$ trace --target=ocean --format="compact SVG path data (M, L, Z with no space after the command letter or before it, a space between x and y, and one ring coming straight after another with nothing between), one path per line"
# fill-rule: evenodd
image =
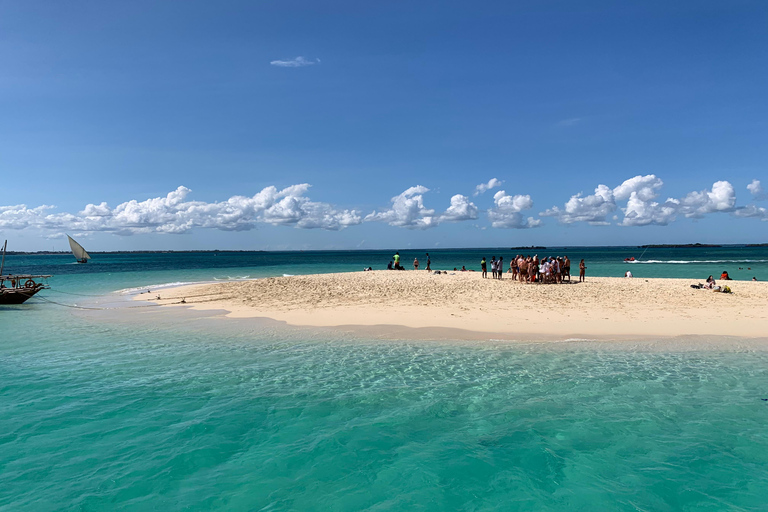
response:
M343 251L335 252L284 252L96 254L88 265L74 264L71 255L8 256L7 272L53 274L51 288L23 305L0 308L0 510L164 510L765 510L768 481L768 346L761 340L715 339L535 342L359 339L350 334L283 328L259 321L233 321L136 308L124 298L134 290L160 290L168 284L384 268L393 251ZM586 260L588 276L621 276L628 267L636 277L684 277L698 282L727 270L734 279L768 279L768 248L647 249L640 263L624 264L624 257L640 257L643 249L627 248L555 248L537 252ZM433 268L479 268L479 258L503 255L506 261L519 250L430 250ZM400 250L405 264L417 256L424 267L423 250Z

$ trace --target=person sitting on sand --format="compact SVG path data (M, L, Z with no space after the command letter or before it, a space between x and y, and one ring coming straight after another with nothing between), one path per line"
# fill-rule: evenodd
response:
M720 278L722 280L731 280L731 278L729 276L727 271L723 271Z
M388 271L393 269L393 263L390 259L390 261L387 266Z
M464 267L466 266L462 266L461 271L464 272L468 270Z
M413 267L414 265L414 270L418 270L419 264L418 259L416 258L414 258Z
M633 276L631 272L632 271L627 270L624 277L627 278L632 278Z
M487 266L486 259L484 256L481 261L481 265L482 275L483 278L487 278Z
M585 272L586 268L584 259L581 259L581 260L579 264L579 282L581 282L585 281Z
M752 281L757 281L756 277L753 276Z

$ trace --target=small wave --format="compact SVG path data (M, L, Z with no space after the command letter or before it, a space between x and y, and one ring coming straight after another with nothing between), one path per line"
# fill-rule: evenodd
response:
M631 264L703 264L726 263L766 263L768 260L763 259L761 260L749 260L744 259L740 260L646 260L624 261L624 263Z
M283 274L283 277L292 277L295 275L291 274Z
M168 283L151 284L145 286L128 288L124 289L118 290L114 293L125 295L134 294L138 292L143 292L147 290L160 289L183 286L187 285L198 284L197 282L170 282Z
M246 275L244 276L237 276L215 277L212 278L216 281L230 281L245 280L250 279L250 275Z

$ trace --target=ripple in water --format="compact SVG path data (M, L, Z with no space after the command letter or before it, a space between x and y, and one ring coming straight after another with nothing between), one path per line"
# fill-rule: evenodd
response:
M558 509L612 510L757 509L763 507L768 480L768 402L768 352L741 350L671 352L539 344L486 347L404 342L363 342L285 339L276 334L218 337L146 327L89 325L30 340L5 342L0 350L0 508L10 510L82 509L87 510L335 510Z

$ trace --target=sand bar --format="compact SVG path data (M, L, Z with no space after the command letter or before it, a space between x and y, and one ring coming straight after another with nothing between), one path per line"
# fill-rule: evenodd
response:
M483 279L477 271L437 275L423 271L374 271L283 277L180 287L161 291L161 301L153 294L137 295L135 300L151 300L170 307L185 307L197 310L224 310L229 318L269 318L297 326L334 327L365 326L401 326L409 328L459 329L472 332L564 336L664 336L705 335L751 337L768 337L768 282L727 281L734 293L728 294L690 288L695 281L687 279L590 278L583 283L537 285L505 280ZM185 297L186 305L175 304Z

